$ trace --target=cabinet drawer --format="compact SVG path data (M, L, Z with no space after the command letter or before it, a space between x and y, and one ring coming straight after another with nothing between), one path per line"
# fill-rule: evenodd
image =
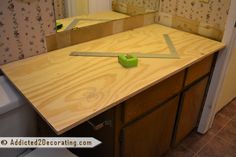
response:
M186 86L192 83L198 79L205 75L211 71L212 64L214 59L214 55L210 55L212 56L209 56L201 61L192 65L192 66L188 68L187 73L185 84L185 86Z
M124 117L123 116L124 123L126 123L132 120L146 112L160 104L175 94L177 94L182 88L184 80L184 72L181 72L177 74L150 88L139 94L128 100L123 104L124 110L123 109L124 115L123 113Z

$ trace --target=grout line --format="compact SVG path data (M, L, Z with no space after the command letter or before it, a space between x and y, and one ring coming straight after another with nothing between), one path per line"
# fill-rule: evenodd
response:
M180 145L183 147L188 150L189 150L195 154L193 157L197 156L205 147L205 146L211 142L214 138L219 137L217 136L219 132L223 130L232 120L233 119L229 119L222 127L222 128L219 129L216 133L212 132L209 133L212 133L212 137L201 147L200 148L197 152L196 152L191 149L186 147L182 144ZM204 138L203 136L202 138Z
M228 144L235 147L236 146L227 140L219 136L216 136L216 138L218 138L222 140Z
M223 125L221 129L220 129L215 133L213 133L213 135L209 140L209 141L204 144L196 153L197 153L197 155L204 149L206 145L210 143L213 139L219 137L217 136L220 132L221 131L233 120L229 120L229 121L224 124L226 125Z
M197 156L205 147L207 145L216 137L216 134L213 134L211 138L196 152Z
M228 121L226 125L225 124L223 128L219 130L215 136L217 138L219 138L231 145L234 145L232 143L222 137L218 136L221 130L222 131L226 126L227 125L234 120L232 118L230 121L229 119L229 123Z
M198 157L198 154L195 154L191 157Z
M200 148L197 152L196 150L196 152L191 149L187 147L185 147L182 143L181 146L183 146L185 149L192 150L190 151L197 155L211 140L216 137L217 134L216 134L212 132L209 133L212 133L212 137L201 147ZM201 137L199 138L203 138L205 137Z
M184 148L188 151L192 152L193 154L193 156L191 157L195 157L197 154L192 150L186 147L182 144L179 145Z
M197 153L195 152L191 149L187 147L186 147L182 144L179 145L181 146L187 150L195 154Z
M216 135L226 127L232 120L233 119L229 119L225 124L226 125L223 125L221 129L220 129L214 134Z
M221 113L216 113L219 114L221 116L230 120L233 120L235 115L231 117L225 115Z
M233 145L233 144L223 138L219 136L217 136L232 120L233 122L233 119L235 116L231 118L232 117L228 117L223 114L222 114L219 112L218 114L223 117L225 118L229 118L228 119L224 125L217 131L216 132L212 132L208 131L212 134L212 136L200 149L196 152L191 149L187 147L181 143L180 146L184 148L188 151L192 152L193 154L193 156L191 157L198 157L199 154L206 146L207 145L214 139L217 138L219 138L231 145ZM200 137L203 138L205 137Z
M216 114L219 114L221 116L226 117L224 118L232 119L232 118L225 115L220 112Z

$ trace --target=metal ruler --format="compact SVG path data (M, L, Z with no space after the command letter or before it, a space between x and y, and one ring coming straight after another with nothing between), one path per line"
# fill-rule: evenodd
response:
M165 40L166 44L167 44L170 51L170 53L166 54L154 54L136 53L121 53L103 52L83 52L77 51L71 52L70 56L78 56L95 57L118 57L119 55L126 54L134 55L139 58L161 58L178 59L179 57L179 56L177 52L175 47L174 47L173 43L168 34L164 34L163 36Z
M77 24L79 21L79 19L73 19L73 21L63 30L70 30L74 28Z

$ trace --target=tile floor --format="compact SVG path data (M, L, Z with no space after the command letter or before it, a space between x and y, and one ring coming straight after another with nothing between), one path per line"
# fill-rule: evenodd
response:
M208 132L207 134L203 135L193 132L182 142L174 149L170 150L165 156L166 157L236 157L236 99L233 101L219 112L216 116L212 127Z

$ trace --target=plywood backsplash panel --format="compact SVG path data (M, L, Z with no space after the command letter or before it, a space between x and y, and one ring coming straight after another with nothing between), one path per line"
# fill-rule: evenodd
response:
M160 5L160 11L158 21L162 24L169 26L186 31L193 33L199 34L216 40L220 40L222 39L229 8L231 0L209 0L209 3L204 3L197 0L161 0Z
M52 0L30 0L32 1L26 0L1 0L0 3L0 64L2 64L21 59L40 54L46 52L45 36L49 34L55 33L55 24L54 19L53 4Z
M149 12L157 11L159 8L159 0L112 0L112 5L113 10L123 13L131 15L135 15L142 14Z

